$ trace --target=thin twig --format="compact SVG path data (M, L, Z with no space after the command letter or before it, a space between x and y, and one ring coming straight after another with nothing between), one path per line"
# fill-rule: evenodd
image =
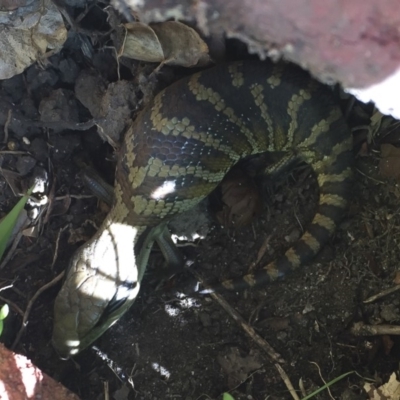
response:
M95 126L96 122L93 119L85 122L73 122L61 120L55 121L32 121L29 123L35 127L63 130L69 129L77 131L86 131Z
M121 56L122 56L124 51L127 38L128 30L124 25L125 32L124 30L124 34L125 33L122 45L119 52L118 53L115 47L116 56L117 55L116 59L117 63L117 67L118 81L122 80L121 79L120 74L120 64L119 60Z
M363 301L363 303L368 304L366 303L371 303L377 300L395 292L399 290L400 290L400 285L396 285L396 286L386 289L377 294L370 297Z
M55 264L58 256L59 244L61 233L65 231L69 226L70 225L67 225L60 229L57 235L56 244L53 259L51 266L52 271L53 269Z
M10 307L19 314L23 317L24 313L22 309L20 309L18 305L17 305L13 302L7 299L2 296L0 296L0 300L4 302L5 303L9 304Z
M57 201L65 200L67 198L84 199L90 199L96 197L93 195L81 195L67 194L69 195L64 195L55 197L54 200Z
M21 327L11 347L11 350L14 350L20 339L27 325L27 321L31 310L34 303L39 296L45 291L56 284L64 277L64 272L66 271L62 271L59 275L57 275L54 279L43 286L38 290L30 300L25 311L22 322Z
M19 155L30 155L30 153L26 151L20 151L6 150L2 150L1 152L0 150L0 154L4 154Z
M294 388L288 376L281 366L282 365L276 364L275 365L282 379L293 398L295 400L300 400L295 389Z
M294 211L294 215L300 228L301 232L304 232L304 228L295 210Z
M253 377L253 376L261 371L265 371L261 368L260 368L250 373L252 374L247 375L247 376L244 380L240 382L235 386L231 388L229 388L229 392L232 392L238 388L244 383Z
M358 173L359 173L368 179L372 180L374 182L381 184L385 184L385 182L379 180L372 177L368 175L367 175L357 168L356 169Z
M109 400L109 383L108 381L104 381L103 383L104 391L104 398L105 400Z
M285 361L279 353L275 352L271 345L258 335L255 331L244 319L237 311L233 309L223 297L219 294L215 292L211 292L210 295L239 325L243 329L264 351L273 361L280 363L285 363ZM198 272L192 269L190 269L191 272L202 285L207 289L209 287L204 281Z
M306 397L307 395L304 385L304 382L302 378L300 378L299 381L299 388L302 395L302 397Z
M333 397L329 387L323 377L319 366L316 362L312 362L312 361L309 363L313 364L317 367L319 374L320 377L325 386L327 386L327 387L326 388L328 392L330 397L334 400L335 400L334 397Z
M8 289L13 288L14 285L13 284L9 284L11 285L4 286L0 288L0 292Z
M350 330L353 335L358 336L368 336L391 335L400 335L400 325L390 325L386 324L382 325L367 325L362 322L358 322L354 323Z
M8 128L10 124L12 115L12 110L11 108L8 110L7 119L4 126L4 143L7 143L8 141L9 133Z

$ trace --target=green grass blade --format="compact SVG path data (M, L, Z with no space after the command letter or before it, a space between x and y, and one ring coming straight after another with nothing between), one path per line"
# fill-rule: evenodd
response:
M8 304L4 304L0 309L0 319L1 321L5 319L8 316L9 312L9 308Z
M354 371L351 371L344 374L343 374L327 383L302 399L303 400L308 400L315 396L317 394L334 384L347 376L354 373Z
M13 208L3 219L0 223L0 259L1 259L5 251L8 241L10 237L19 215L21 211L24 207L29 197L32 192L32 187L28 191L27 195L23 196Z
M8 304L5 304L1 307L0 312L0 336L2 335L4 324L3 320L8 316L9 312L9 308Z

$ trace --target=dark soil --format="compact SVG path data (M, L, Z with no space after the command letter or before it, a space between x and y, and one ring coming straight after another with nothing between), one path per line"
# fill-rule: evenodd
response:
M95 126L76 129L76 124L94 120L110 143L119 143L119 133L153 93L188 71L164 67L156 78L149 77L156 65L120 60L120 81L113 50L105 49L106 32L93 49L93 57L89 60L81 51L82 35L73 31L60 53L0 84L0 140L3 144L0 154L1 175L0 214L5 215L17 201L12 189L21 191L28 186L32 176L48 171L47 204L38 218L32 236L24 235L1 274L2 287L13 285L1 293L3 302L13 302L2 339L10 346L14 342L22 320L16 305L24 312L34 293L64 270L73 251L94 233L108 209L85 190L80 173L83 165L92 165L112 183L114 164L112 147L101 139ZM400 343L398 336L354 336L349 329L359 320L372 325L400 323L400 301L396 292L369 304L362 300L393 286L399 263L400 220L398 183L385 180L379 175L379 145L390 138L392 144L400 144L400 133L395 122L387 119L380 129L371 128L372 107L354 103L348 118L351 127L365 127L355 130L356 180L348 213L335 235L312 264L296 272L284 281L256 290L221 294L285 360L282 366L295 388L299 391L299 379L307 394L348 371L357 371L330 387L334 399L365 399L362 389L365 378L371 378L381 385L398 367ZM14 350L28 356L44 371L86 400L103 399L106 391L114 400L135 399L216 399L228 391L237 399L291 399L290 395L273 361L211 297L191 294L196 280L188 269L160 285L161 258L155 249L139 297L131 310L90 348L68 361L60 360L51 345L53 302L61 284L46 290L32 306L26 329ZM222 228L216 221L206 238L181 249L207 283L243 275L256 259L261 248L266 251L259 267L283 252L301 233L314 214L318 194L315 179L308 169L301 166L270 184L262 186L263 212L247 226L238 230ZM324 390L315 399L333 398ZM344 109L352 101L343 99ZM209 213L209 218L215 220L215 213Z

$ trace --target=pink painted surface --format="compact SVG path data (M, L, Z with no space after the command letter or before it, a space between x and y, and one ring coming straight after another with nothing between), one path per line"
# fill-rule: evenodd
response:
M263 56L269 53L275 56L282 56L306 67L321 79L338 81L348 87L363 87L379 82L400 68L400 5L398 0L231 0L147 0L143 2L139 0L127 0L128 4L138 10L144 22L153 21L173 17L195 22L207 33L224 32L233 37L239 37L248 44L252 50Z
M32 399L51 400L79 400L79 397L74 394L48 376L35 366L25 357L15 353L7 349L0 343L0 399L9 400L28 400Z

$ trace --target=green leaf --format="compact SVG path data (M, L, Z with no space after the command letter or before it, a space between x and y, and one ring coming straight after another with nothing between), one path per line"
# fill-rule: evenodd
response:
M2 335L3 329L3 322L4 321L0 320L0 337Z
M9 313L9 308L8 304L5 304L1 307L0 312L0 321L4 320L8 315Z
M3 219L0 223L0 260L4 253L9 239L12 233L12 231L15 225L19 215L21 211L24 207L29 197L32 192L32 188L30 188L25 196L23 196L13 208Z
M228 393L224 393L223 396L223 400L234 400L233 396L232 396Z

